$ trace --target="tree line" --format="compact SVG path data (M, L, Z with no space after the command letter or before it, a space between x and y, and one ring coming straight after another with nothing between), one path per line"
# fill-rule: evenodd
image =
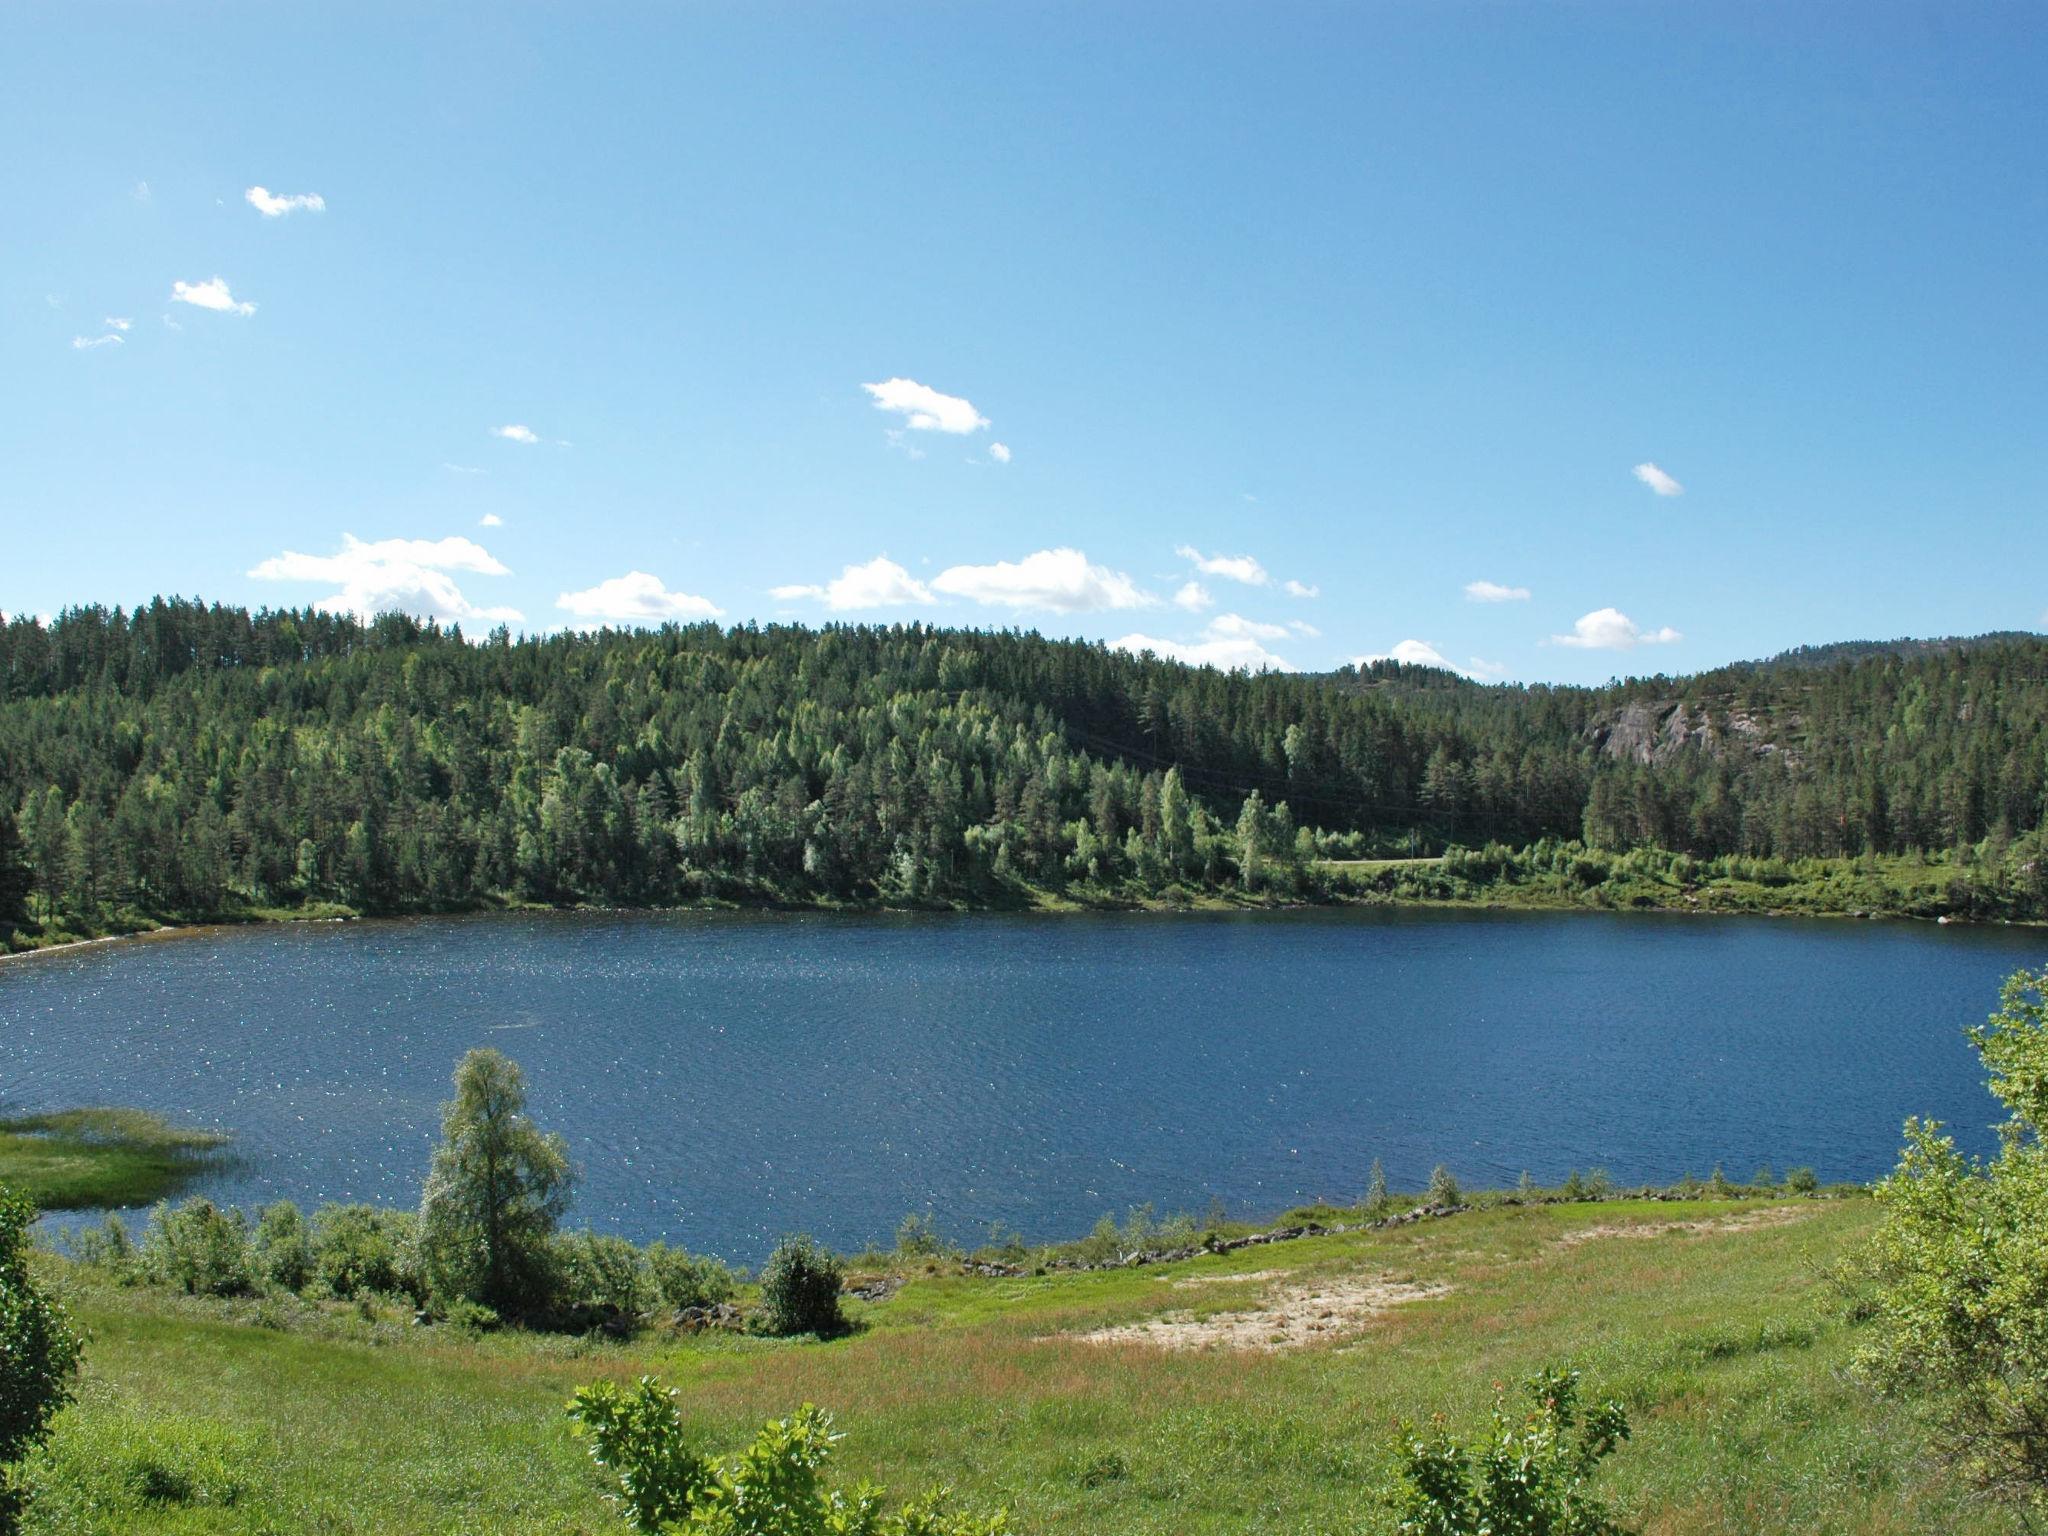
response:
M191 916L328 901L376 912L441 910L501 899L663 906L703 899L996 904L1033 892L1305 891L1317 860L1578 838L1600 848L1793 858L1987 847L1997 858L2038 856L2048 772L2048 642L2021 636L1586 687L1476 686L1442 672L1387 663L1327 676L1226 674L1032 634L898 626L701 626L478 640L395 614L376 619L160 599L134 609L88 607L0 625L0 922L56 921L83 930L112 910Z

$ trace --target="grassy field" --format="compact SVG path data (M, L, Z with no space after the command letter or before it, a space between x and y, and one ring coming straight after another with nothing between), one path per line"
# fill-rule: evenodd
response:
M218 1133L178 1128L149 1112L122 1108L88 1108L0 1120L0 1183L25 1193L46 1211L131 1206L146 1204L173 1193L216 1159L228 1139Z
M1835 1201L1632 1202L1489 1209L1382 1231L1316 1238L1144 1268L994 1280L920 1268L890 1300L856 1305L861 1331L832 1343L657 1334L624 1344L409 1327L409 1315L277 1300L219 1303L110 1287L91 1271L51 1258L49 1272L92 1335L81 1396L39 1462L30 1532L598 1532L622 1530L560 1412L576 1384L655 1370L683 1391L687 1415L708 1446L732 1448L760 1421L812 1399L840 1415L842 1477L873 1476L900 1493L942 1481L969 1507L1009 1506L1018 1533L1349 1533L1387 1529L1378 1505L1392 1421L1440 1410L1468 1428L1482 1423L1496 1384L1568 1358L1629 1407L1636 1437L1611 1463L1611 1488L1646 1533L1987 1533L2011 1528L1966 1502L1920 1459L1913 1427L1844 1374L1857 1327L1830 1299L1825 1274L1875 1218L1868 1200ZM1199 1338L1208 1333L1260 1344L1293 1329L1299 1348L1173 1347Z

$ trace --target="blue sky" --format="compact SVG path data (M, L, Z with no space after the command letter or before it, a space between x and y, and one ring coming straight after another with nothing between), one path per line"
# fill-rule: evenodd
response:
M181 593L249 603L384 605L530 629L663 615L1014 624L1239 663L1321 668L1398 649L1491 676L1575 681L1700 667L1829 639L2033 628L2048 622L2041 487L2048 482L2048 26L2036 8L1962 5L988 5L435 6L13 5L0 18L0 115L13 148L0 172L0 611Z

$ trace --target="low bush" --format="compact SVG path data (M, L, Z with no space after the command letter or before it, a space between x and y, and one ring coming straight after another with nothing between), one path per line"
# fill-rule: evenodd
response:
M311 1230L296 1204L288 1200L274 1203L260 1211L251 1245L254 1266L261 1279L294 1293L303 1291L311 1280L315 1269Z
M826 1337L845 1331L846 1323L839 1303L843 1277L840 1260L807 1236L799 1235L785 1239L774 1251L760 1275L762 1328L776 1336L811 1334Z
M706 1255L694 1255L681 1248L657 1241L646 1250L646 1257L653 1283L663 1304L676 1311L730 1302L737 1293L740 1278L719 1259Z
M549 1319L558 1327L579 1332L597 1328L616 1334L629 1334L654 1307L659 1295L646 1257L631 1243L619 1237L587 1232L553 1239L554 1296Z
M406 1294L418 1300L422 1294L415 1259L415 1219L411 1213L386 1210L366 1204L329 1204L318 1209L313 1220L312 1248L315 1278L332 1295L346 1300L373 1293Z
M223 1210L208 1198L194 1196L176 1207L160 1203L152 1213L141 1248L141 1265L149 1278L194 1295L227 1296L249 1295L256 1288L246 1219L239 1211Z
M645 1376L629 1392L605 1381L578 1391L568 1411L594 1462L618 1479L616 1499L633 1528L646 1534L686 1529L709 1536L1001 1536L1007 1527L1005 1514L974 1518L947 1511L945 1490L935 1490L893 1512L883 1509L884 1491L866 1482L847 1492L827 1488L820 1473L837 1439L830 1416L808 1403L790 1417L769 1423L746 1450L715 1461L688 1446L674 1394Z

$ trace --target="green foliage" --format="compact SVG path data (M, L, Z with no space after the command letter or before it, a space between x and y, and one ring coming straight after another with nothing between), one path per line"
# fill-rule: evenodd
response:
M314 1277L322 1288L334 1297L349 1299L376 1294L406 1294L418 1297L423 1289L414 1260L416 1223L411 1213L391 1211L365 1204L329 1204L314 1212L312 1242Z
M926 1259L942 1257L954 1251L939 1232L934 1214L928 1210L923 1213L909 1213L899 1223L896 1233L896 1250L899 1255L912 1259Z
M260 1211L251 1246L255 1270L265 1282L293 1292L302 1292L314 1277L315 1265L311 1229L296 1204L286 1200L273 1203Z
M554 1239L550 1317L556 1326L579 1332L598 1327L616 1334L629 1334L654 1307L659 1293L647 1257L623 1237L586 1232Z
M1003 1514L980 1519L948 1513L944 1490L933 1491L894 1512L883 1509L884 1491L864 1482L847 1493L826 1488L821 1472L837 1440L830 1416L808 1403L788 1418L768 1423L746 1450L715 1462L688 1448L674 1394L644 1376L629 1393L606 1381L578 1391L568 1410L594 1461L619 1479L621 1510L637 1532L688 1532L700 1536L1000 1536L1007 1526Z
M761 1319L765 1331L778 1337L812 1333L825 1338L844 1331L846 1324L839 1304L843 1275L839 1259L805 1235L794 1235L779 1243L760 1273Z
M194 1196L176 1207L161 1203L153 1210L141 1247L141 1265L152 1279L194 1295L233 1296L249 1294L256 1287L247 1222L239 1211L221 1209L209 1198Z
M23 1458L47 1439L52 1418L70 1400L83 1344L65 1309L36 1284L28 1269L29 1228L37 1213L32 1201L0 1186L0 1536L9 1536L18 1529L29 1495L18 1468Z
M645 1252L653 1282L662 1303L674 1310L712 1306L731 1301L738 1292L739 1277L716 1256L695 1255L657 1240Z
M541 1314L553 1300L554 1281L550 1239L568 1204L574 1177L561 1137L541 1132L526 1114L523 1075L511 1060L492 1048L468 1051L454 1072L455 1096L444 1108L442 1141L433 1153L421 1206L418 1240L425 1282L436 1299L477 1301L511 1317Z
M1391 1206L1392 1200L1382 1161L1375 1157L1370 1169L1364 1203L1366 1209L1374 1218L1384 1214Z
M1785 1177L1785 1187L1788 1192L1803 1195L1814 1194L1820 1186L1814 1168L1801 1166L1790 1169Z
M2048 1317L2048 1012L2048 970L2013 974L2003 987L2000 1010L1970 1036L1989 1072L1991 1090L2010 1108L1997 1158L1982 1164L1964 1157L1936 1123L1909 1119L1900 1164L1877 1189L1885 1218L1864 1258L1872 1287L1873 1338L1858 1361L1869 1380L1900 1397L1930 1398L1939 1450L1977 1486L2027 1515L2048 1511Z
M1581 1414L1579 1404L1580 1372L1551 1367L1527 1383L1532 1406L1518 1419L1501 1399L1496 1401L1491 1435L1484 1444L1468 1450L1440 1420L1424 1430L1404 1425L1396 1448L1398 1484L1389 1498L1402 1536L1622 1536L1623 1530L1590 1486L1598 1464L1630 1436L1626 1413L1612 1400Z
M1445 1164L1438 1164L1431 1173L1426 1194L1426 1202L1432 1205L1456 1207L1463 1203L1463 1196L1457 1181Z

